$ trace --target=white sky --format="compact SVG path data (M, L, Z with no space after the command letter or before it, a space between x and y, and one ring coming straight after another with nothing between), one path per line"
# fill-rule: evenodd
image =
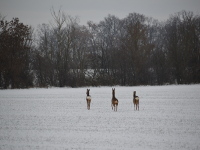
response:
M92 21L96 23L103 20L109 14L114 15L120 18L124 18L130 13L134 12L142 14L149 17L152 17L161 21L168 19L170 14L173 14L182 10L192 11L196 14L200 14L200 0L0 0L0 12L2 16L6 16L6 20L10 20L14 17L18 17L20 21L26 24L31 25L35 28L40 24L44 23L48 23L53 20L50 12L50 10L53 6L56 12L61 8L62 11L71 16L74 17L78 16L80 20L80 24L86 25L87 21Z

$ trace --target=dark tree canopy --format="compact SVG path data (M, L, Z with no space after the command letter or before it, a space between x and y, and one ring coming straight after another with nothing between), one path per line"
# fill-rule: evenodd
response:
M30 36L31 32L30 28L22 23L20 23L18 18L15 18L9 22L2 20L1 19L0 26L0 62L1 60L0 67L1 76L0 83L1 87L6 88L7 88L11 85L11 88L22 88L30 86L32 84L31 82L29 68L29 54L31 46L30 43L31 41Z

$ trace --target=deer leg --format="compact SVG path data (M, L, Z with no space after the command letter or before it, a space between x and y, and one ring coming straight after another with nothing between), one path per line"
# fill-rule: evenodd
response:
M87 110L88 108L88 101L86 99L87 106Z
M137 110L137 104L135 100L134 106L134 110Z

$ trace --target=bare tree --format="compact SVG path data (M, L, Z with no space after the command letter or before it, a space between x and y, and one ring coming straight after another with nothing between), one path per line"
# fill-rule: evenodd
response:
M123 39L124 41L124 49L127 51L128 57L127 56L129 66L128 67L129 70L127 75L129 80L129 84L133 85L138 84L146 84L147 82L149 65L148 65L150 53L153 47L153 46L148 40L147 31L147 27L145 23L146 19L144 16L136 13L131 13L125 20L126 26L125 24L126 32L127 36Z
M199 74L197 70L198 70L199 64L199 41L200 41L198 33L199 33L199 29L198 25L196 21L199 17L195 16L192 12L190 12L183 11L171 16L171 17L167 22L165 26L166 34L165 38L166 40L167 55L168 57L169 63L171 67L171 71L174 77L174 80L176 80L178 84L185 83L191 83L196 76L195 74Z

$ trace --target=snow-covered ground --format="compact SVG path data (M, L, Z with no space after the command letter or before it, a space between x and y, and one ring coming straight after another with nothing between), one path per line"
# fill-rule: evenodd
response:
M87 110L85 97L87 87L83 88L60 88L38 89L4 90L0 90L0 149L3 150L38 150L86 149L99 149L97 150L108 149L163 150L200 150L200 85L171 85L167 86L155 86L115 87L116 96L119 101L119 106L117 112L112 111L111 107L112 87L90 87L90 95L92 96L91 109ZM132 100L134 89L140 98L140 111L134 111Z

